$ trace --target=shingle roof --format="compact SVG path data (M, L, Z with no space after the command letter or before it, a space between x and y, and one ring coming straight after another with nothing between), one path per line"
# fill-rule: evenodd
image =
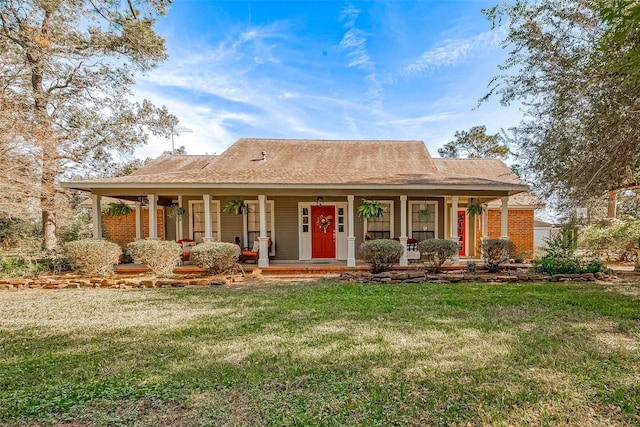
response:
M510 196L508 200L508 206L512 208L543 208L545 204L541 198L531 191L527 191ZM498 199L488 203L489 208L497 208L501 207L501 201Z
M88 187L92 184L171 184L224 184L323 185L486 185L501 187L526 187L502 161L495 159L432 159L423 141L311 140L263 139L245 138L239 140L219 156L167 156L129 176L66 184L76 188ZM265 151L265 161L261 153ZM192 161L184 158L193 157Z

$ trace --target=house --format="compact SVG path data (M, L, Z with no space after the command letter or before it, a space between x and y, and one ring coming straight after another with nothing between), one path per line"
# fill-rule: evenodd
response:
M219 156L164 156L128 176L62 183L64 187L89 191L92 198L94 236L102 236L101 198L108 196L135 202L136 237L159 238L160 220L165 224L162 229L165 239L234 242L238 236L245 247L258 240L260 249L259 266L268 266L270 258L277 260L343 260L347 266L355 266L359 246L367 232L374 238L396 238L406 247L409 239L446 238L462 243L459 256L479 256L477 245L467 243L489 235L489 218L493 216L488 208L478 215L467 214L467 206L499 201L499 237L509 238L508 197L527 191L528 187L499 159L432 159L423 141L300 140L244 138L239 140ZM358 219L357 209L363 199L380 201L385 212L382 217L367 221ZM224 214L223 207L231 200L243 200L249 208L247 215ZM177 206L185 208L187 214L173 219L166 214ZM143 234L145 217L143 206L158 215L146 215L148 235ZM407 265L406 251L400 264Z

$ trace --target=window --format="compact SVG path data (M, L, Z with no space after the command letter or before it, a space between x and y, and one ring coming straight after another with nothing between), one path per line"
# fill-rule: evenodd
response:
M393 222L394 206L393 201L378 201L383 210L383 215L377 218L371 218L366 220L364 226L366 234L368 232L372 239L389 239L393 237Z
M247 246L251 247L254 241L257 241L260 234L260 222L259 201L246 201L248 209L248 215L246 227L247 234ZM273 200L266 200L266 217L267 235L273 242L274 212ZM274 246L272 243L271 250L271 254L273 256Z
M205 236L205 222L204 201L200 200L189 200L190 220L190 238L198 242L202 242ZM220 241L220 227L219 218L220 206L219 201L211 201L211 208L212 237L214 241Z
M436 238L437 230L437 202L410 202L410 237L419 241Z

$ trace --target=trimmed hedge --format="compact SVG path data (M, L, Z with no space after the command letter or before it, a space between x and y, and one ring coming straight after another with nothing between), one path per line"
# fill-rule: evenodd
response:
M130 243L127 246L127 252L133 258L134 262L147 265L153 273L159 276L169 276L173 274L173 270L180 260L180 256L182 252L182 246L173 241L159 240L144 240L140 239Z
M498 272L500 265L501 265L509 260L515 252L516 248L515 244L509 240L499 239L487 239L482 244L482 256L486 267L489 272Z
M66 256L72 268L84 274L97 275L107 275L113 273L114 265L118 264L122 251L120 247L116 244L105 240L95 239L84 239L70 242L64 246Z
M418 249L424 259L425 268L437 274L445 263L451 261L455 254L460 250L458 244L450 240L444 239L429 239L421 241L418 245Z
M360 250L363 256L363 258L370 266L371 271L374 273L382 272L387 270L393 265L398 263L404 251L404 247L397 241L389 239L377 239L362 243Z
M220 274L233 268L236 266L240 252L240 248L237 244L222 242L208 242L206 243L201 243L191 248L190 257L190 261L197 266L205 269L214 274Z

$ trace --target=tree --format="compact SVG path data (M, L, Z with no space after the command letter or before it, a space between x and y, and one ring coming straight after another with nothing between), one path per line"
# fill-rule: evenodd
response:
M456 140L449 142L437 151L441 157L447 157L452 158L461 157L462 154L470 158L480 158L495 157L505 159L509 156L509 148L504 142L500 134L490 135L486 135L486 126L474 126L468 131L455 131Z
M511 50L502 68L504 73L494 78L487 98L497 95L503 104L521 101L526 117L512 132L511 142L520 148L519 154L524 161L524 165L547 195L575 205L593 198L601 198L610 190L636 185L640 163L639 127L640 111L638 103L640 88L630 76L639 70L623 65L631 52L637 51L640 29L636 26L631 33L620 36L614 20L607 21L602 14L607 10L598 4L567 0L541 0L534 3L522 1L484 11L496 26L507 25L507 34L502 46ZM619 2L613 2L623 16L626 12ZM617 43L606 43L613 38Z
M148 71L166 57L163 39L154 33L153 28L156 16L164 11L167 0L153 0L138 2L131 0L3 0L0 4L0 126L3 130L0 142L10 157L29 160L25 166L38 180L20 188L37 192L42 218L44 247L50 250L57 245L56 230L56 181L64 172L72 169L91 170L110 161L113 152L132 153L134 147L147 142L147 131L168 136L171 128L178 120L164 108L156 108L149 101L131 102L130 97L135 73Z

